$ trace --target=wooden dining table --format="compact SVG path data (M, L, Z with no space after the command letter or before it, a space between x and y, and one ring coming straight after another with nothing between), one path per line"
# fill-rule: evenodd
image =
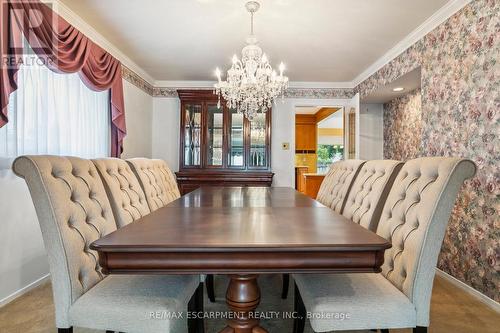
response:
M380 272L385 250L391 246L387 240L336 213L329 208L291 188L272 187L268 188L246 187L208 187L198 189L180 198L142 218L95 241L90 247L99 253L99 262L105 274L226 274L230 278L226 294L227 305L233 313L222 332L267 332L259 324L257 316L252 315L258 306L261 297L257 280L258 274L281 273L335 273Z

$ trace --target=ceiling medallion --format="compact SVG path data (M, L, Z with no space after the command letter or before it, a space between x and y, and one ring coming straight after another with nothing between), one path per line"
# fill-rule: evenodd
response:
M226 101L229 108L236 109L238 113L242 113L245 117L251 121L257 113L263 113L273 106L271 105L280 94L284 98L284 92L288 86L288 77L283 75L285 67L283 61L279 66L279 75L272 68L267 57L262 50L257 44L258 40L254 34L253 23L253 18L254 14L259 9L260 5L257 1L248 1L245 6L251 17L251 33L246 40L247 45L242 50L242 57L241 62L235 53L232 59L232 66L227 72L227 77L224 82L221 78L221 72L218 67L215 73L219 82L214 85L215 91L213 92L219 96L218 107L220 108L221 97Z

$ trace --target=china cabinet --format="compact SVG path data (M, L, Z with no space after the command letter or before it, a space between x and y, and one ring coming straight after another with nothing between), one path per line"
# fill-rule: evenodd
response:
M201 186L271 186L273 175L271 171L271 110L265 113L257 115L251 122L233 109L227 108L223 103L218 107L217 97L212 90L178 90L180 101L180 135L179 170L176 174L181 193L185 194Z

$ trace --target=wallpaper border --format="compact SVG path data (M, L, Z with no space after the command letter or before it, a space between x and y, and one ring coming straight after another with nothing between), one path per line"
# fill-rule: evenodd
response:
M351 99L356 93L355 89L345 88L288 88L285 93L285 98L296 98L329 99ZM177 93L177 89L181 89L183 87L157 87L152 85L131 69L122 64L122 78L129 82L149 95L153 97L174 98L178 97ZM193 89L208 90L211 88L195 88Z

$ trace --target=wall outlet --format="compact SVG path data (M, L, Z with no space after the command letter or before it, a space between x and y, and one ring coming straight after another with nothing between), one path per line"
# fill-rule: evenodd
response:
M283 143L282 144L282 149L285 150L289 150L289 143L287 142Z

